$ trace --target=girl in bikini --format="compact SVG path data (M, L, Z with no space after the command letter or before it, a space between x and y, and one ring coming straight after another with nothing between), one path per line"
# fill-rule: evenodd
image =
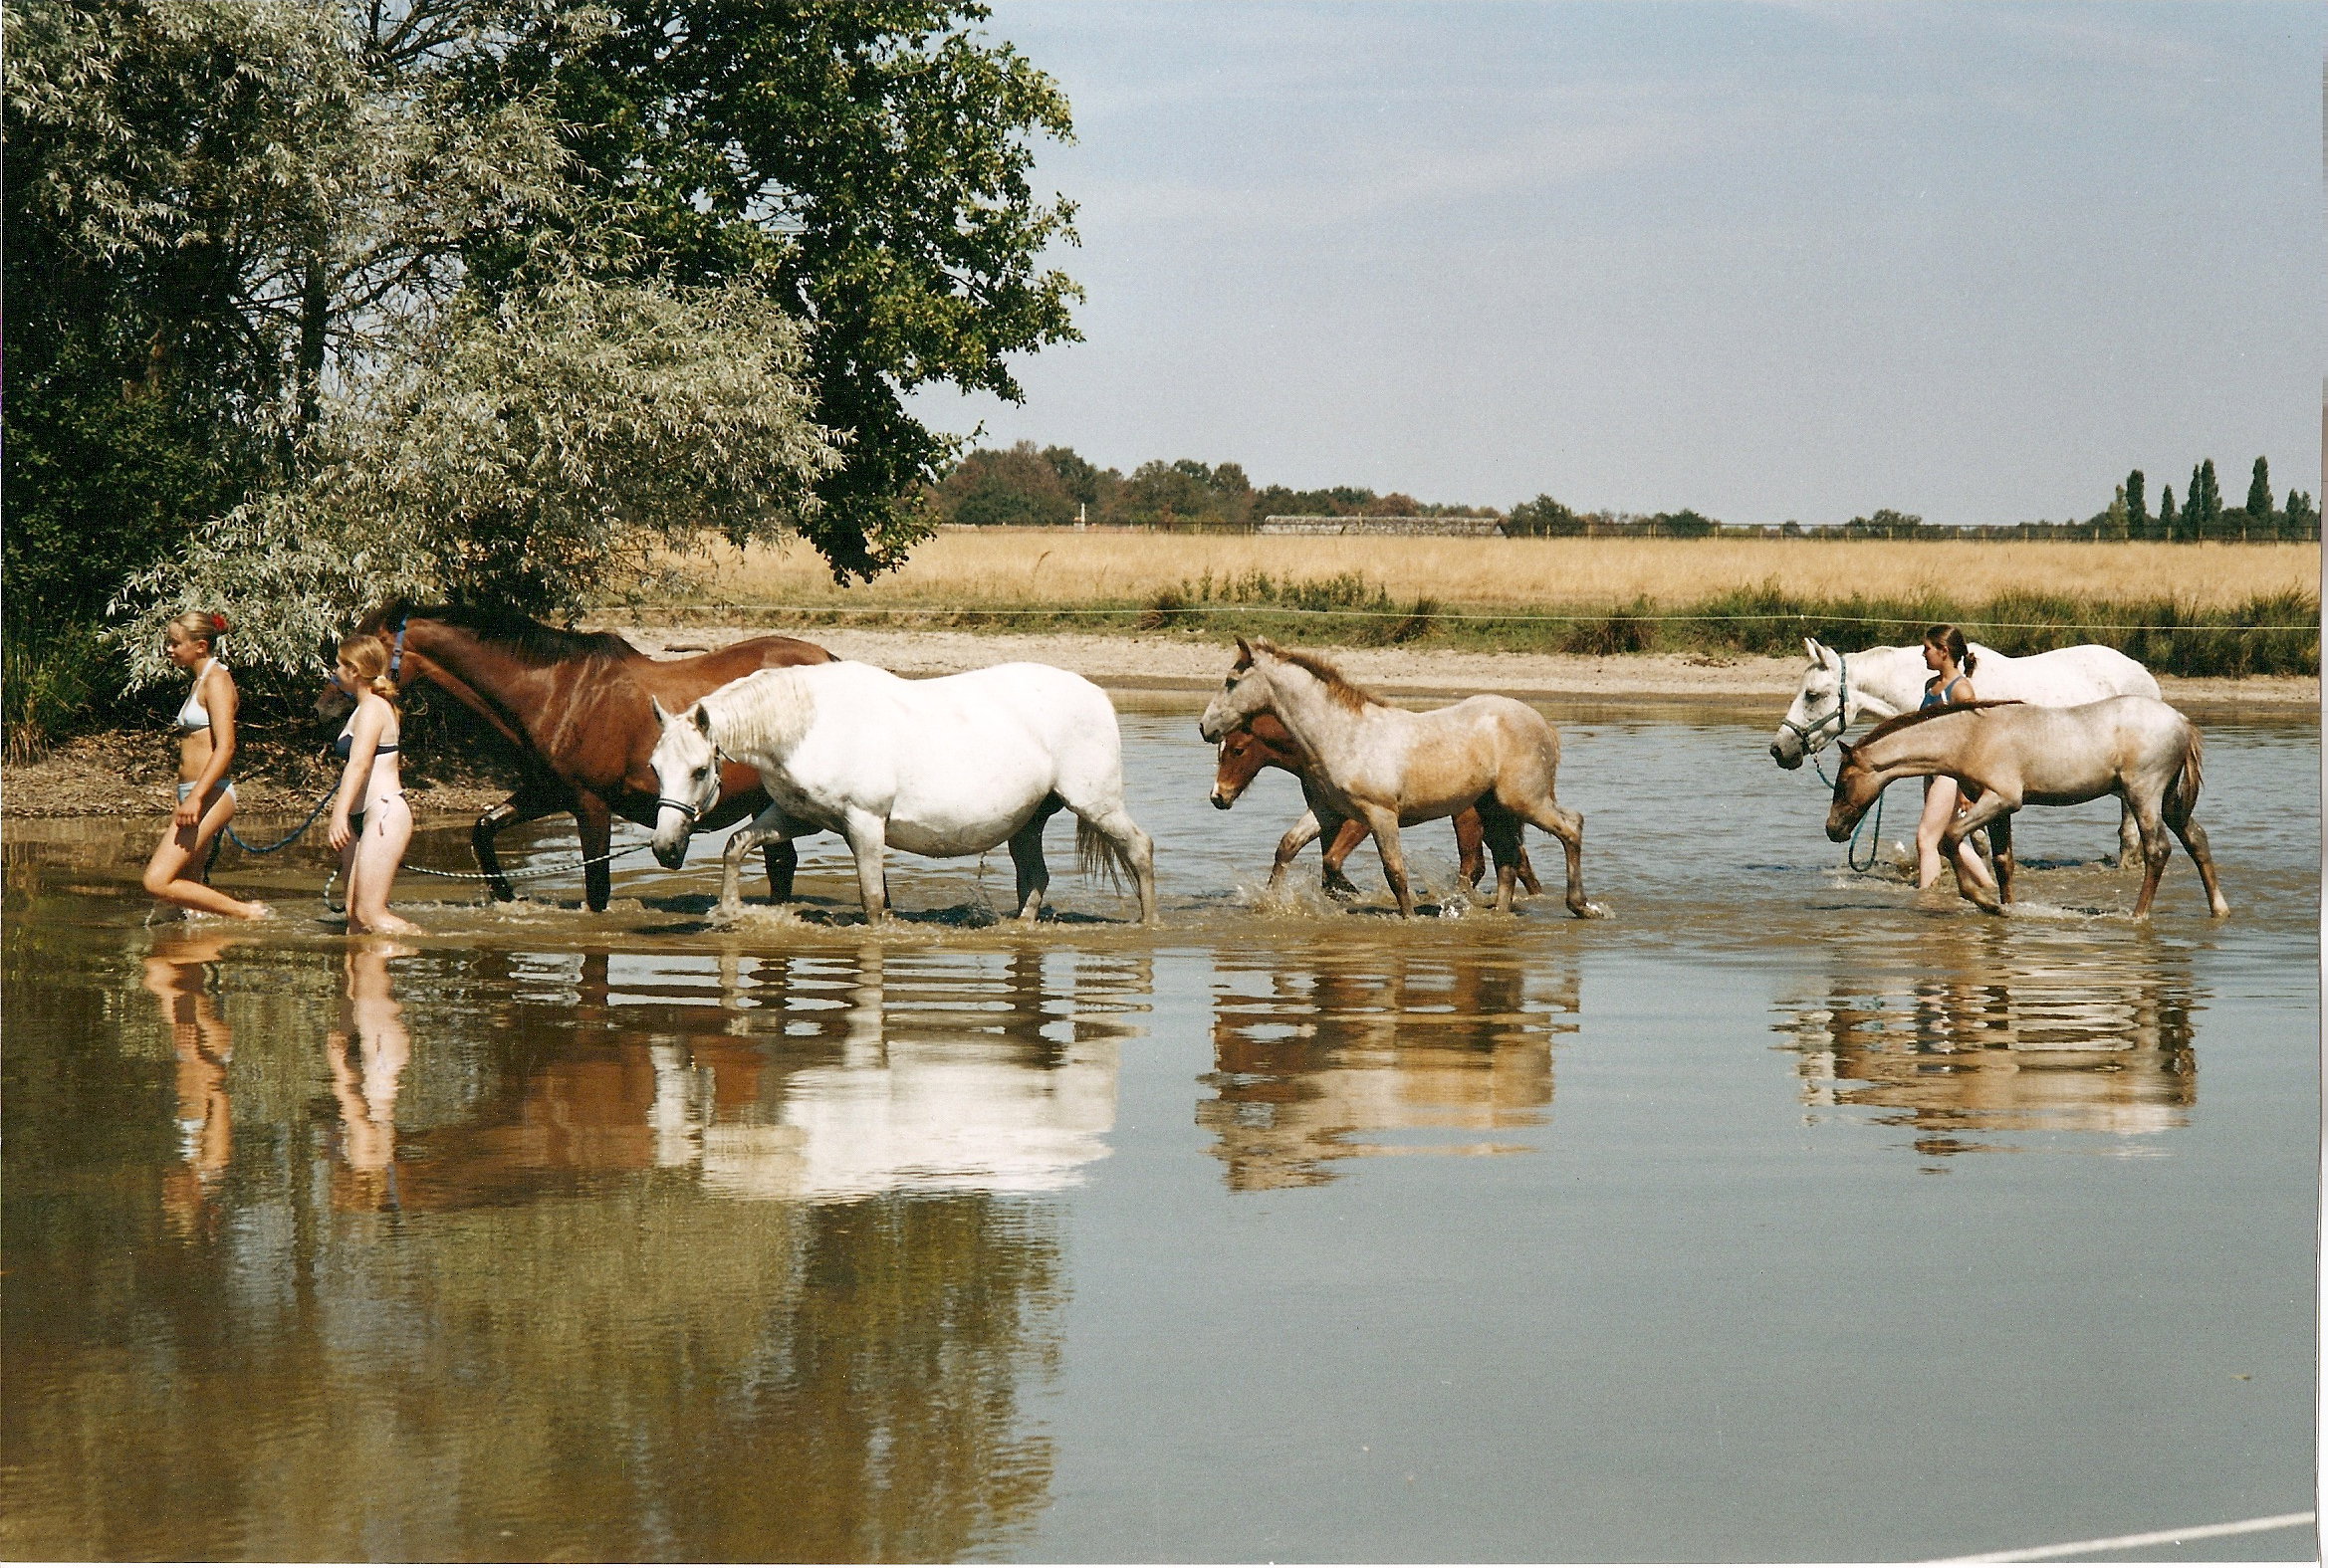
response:
M1949 624L1930 626L1923 638L1923 655L1928 668L1936 672L1927 683L1920 710L1976 701L1970 677L1977 660L1959 627ZM1943 835L1965 804L1958 782L1942 775L1928 778L1924 810L1917 829L1918 889L1928 888L1939 877L1943 864L1939 846ZM1995 883L1968 839L1959 843L1955 857L1960 879L1993 891Z
M422 928L389 912L388 897L412 832L412 817L401 786L399 755L400 719L397 685L386 674L387 653L375 637L349 637L340 644L335 681L356 704L335 747L348 766L333 810L328 842L342 854L349 934L376 932L419 933Z
M237 689L224 663L212 652L215 640L227 630L226 617L212 612L194 611L178 615L165 624L165 653L170 662L192 673L192 689L175 718L180 737L180 762L176 803L169 826L145 869L141 885L150 896L192 911L249 920L266 918L272 911L264 904L239 900L210 887L193 867L203 865L211 843L235 815L237 800L228 775L236 750Z

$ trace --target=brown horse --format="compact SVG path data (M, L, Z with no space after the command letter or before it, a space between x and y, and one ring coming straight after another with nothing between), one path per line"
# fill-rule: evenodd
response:
M1321 884L1328 893L1355 894L1356 890L1341 868L1348 857L1368 834L1363 822L1336 811L1313 778L1315 764L1274 714L1260 713L1225 735L1219 745L1216 783L1210 798L1216 808L1229 809L1264 769L1277 768L1292 774L1300 784L1309 812L1280 838L1270 882L1278 887L1294 857L1309 842L1331 831L1322 854ZM1477 807L1467 807L1452 816L1464 882L1476 887L1485 871L1482 821ZM1542 891L1523 846L1518 852L1517 875L1532 896Z
M398 600L365 615L356 632L381 639L400 683L428 680L479 715L522 753L527 775L514 794L477 820L471 842L497 900L515 898L495 855L493 840L507 826L563 810L575 815L584 860L585 902L590 911L603 911L611 894L606 862L614 815L654 827L658 785L649 762L659 731L651 702L679 710L736 678L764 669L826 662L832 657L815 643L779 636L749 639L694 658L653 660L616 635L562 630L511 612L456 606L414 606ZM697 825L709 830L756 815L769 805L756 769L726 764L718 803ZM764 851L773 896L781 903L790 899L798 854L789 842Z

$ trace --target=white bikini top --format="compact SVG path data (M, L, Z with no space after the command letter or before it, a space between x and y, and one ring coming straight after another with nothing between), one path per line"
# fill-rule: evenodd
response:
M222 661L213 655L194 676L191 690L176 716L175 723L180 730L190 733L210 729L211 721L200 695L203 682L212 669L224 668Z

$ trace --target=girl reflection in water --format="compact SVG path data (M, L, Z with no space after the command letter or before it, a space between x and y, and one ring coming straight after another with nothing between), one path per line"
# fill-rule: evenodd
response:
M231 1106L226 1083L233 1036L206 986L212 966L236 939L222 933L178 934L160 940L143 963L143 987L157 999L176 1058L177 1143L179 1159L163 1178L163 1204L169 1227L179 1234L208 1233L215 1216L211 1199L233 1156Z
M411 956L418 950L377 940L351 944L345 961L341 1027L327 1035L327 1059L341 1120L341 1154L352 1180L335 1185L339 1207L368 1209L397 1207L394 1174L395 1108L401 1073L410 1058L410 1043L400 1006L392 996L387 960Z
M412 817L403 792L400 774L398 685L387 675L387 654L375 637L349 637L341 643L334 681L356 703L335 747L348 766L330 819L329 843L341 853L349 933L382 932L417 934L422 928L388 911L389 894L412 833Z

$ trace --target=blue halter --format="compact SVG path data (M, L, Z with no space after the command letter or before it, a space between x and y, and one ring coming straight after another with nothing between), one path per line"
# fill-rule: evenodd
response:
M408 614L400 620L395 635L386 677L392 682L398 681L408 621Z

